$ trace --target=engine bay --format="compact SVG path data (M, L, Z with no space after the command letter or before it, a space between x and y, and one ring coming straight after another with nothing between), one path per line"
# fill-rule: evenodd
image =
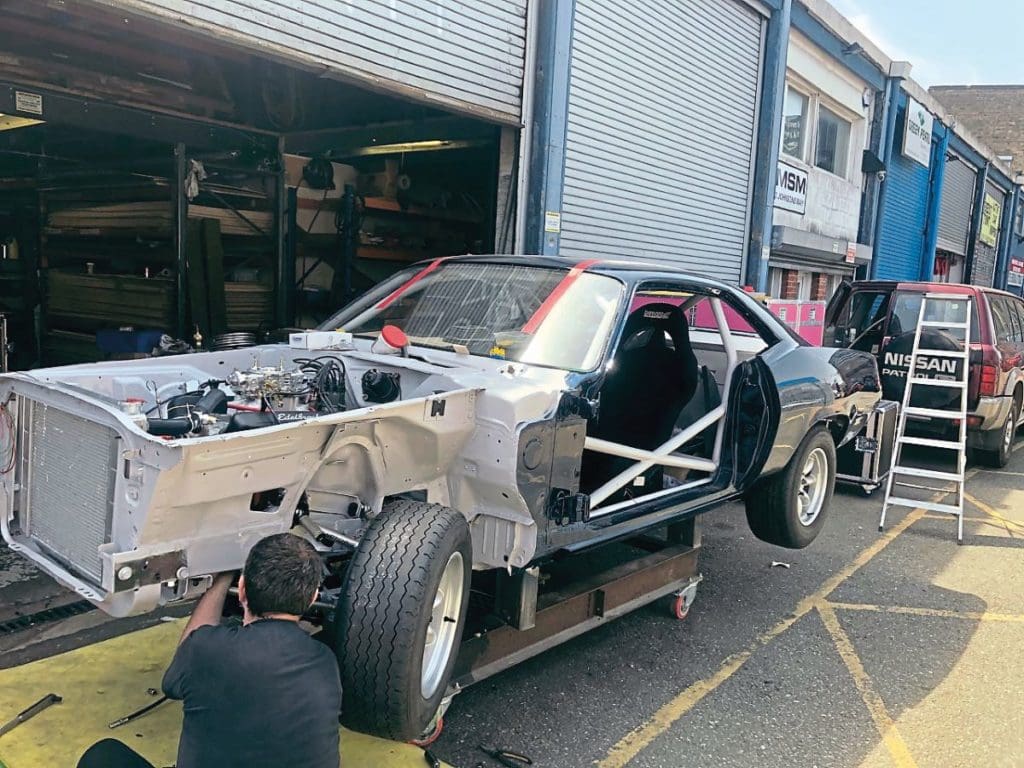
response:
M130 361L67 367L34 372L37 378L82 392L120 412L144 432L164 440L197 439L281 425L455 389L457 385L441 366L415 358L376 354L351 347L344 350L304 350L278 344L239 350L193 354L173 361Z
M235 369L222 379L213 378L203 382L195 389L188 389L186 382L181 385L185 391L160 400L144 411L145 400L133 398L120 401L120 407L141 429L160 437L210 436L281 424L344 411L347 403L346 368L344 360L336 355L325 355L312 358L299 358L288 364L283 361L278 365L260 365L257 358L248 369ZM389 392L395 400L400 394L400 384Z

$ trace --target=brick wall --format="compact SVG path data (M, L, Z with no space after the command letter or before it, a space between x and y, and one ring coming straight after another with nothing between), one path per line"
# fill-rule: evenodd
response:
M1012 155L1010 166L1017 172L1024 172L1024 86L936 86L929 89L929 93L933 96L961 123L999 155Z
M795 270L784 269L782 276L782 294L780 298L784 300L796 300L799 296L799 273Z
M812 276L811 291L810 299L814 301L825 301L829 298L826 294L828 286L828 275L821 273L814 273Z

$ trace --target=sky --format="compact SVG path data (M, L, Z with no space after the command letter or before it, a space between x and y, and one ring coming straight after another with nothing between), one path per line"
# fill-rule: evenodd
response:
M892 59L910 61L913 65L911 77L925 87L954 84L1024 84L1024 0L829 0L833 5Z

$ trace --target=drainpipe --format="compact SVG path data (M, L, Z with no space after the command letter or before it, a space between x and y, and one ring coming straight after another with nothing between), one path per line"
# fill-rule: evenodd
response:
M950 130L945 126L939 123L942 128L942 135L933 150L929 188L929 195L926 218L925 240L919 278L920 280L929 282L934 279L934 270L943 182L946 164L946 154L949 144Z
M774 207L773 203L781 138L782 109L783 104L792 8L792 0L782 0L778 8L772 11L767 26L762 86L757 130L750 212L750 234L746 261L742 282L751 285L757 292L766 292Z
M878 211L878 198L882 182L878 180L878 174L865 174L864 187L861 200L858 235L858 242L874 247L874 224ZM875 108L872 115L869 150L882 160L886 143L886 133L891 103L891 89L890 78L886 77L883 90L875 92Z
M963 282L970 285L973 275L975 250L983 214L984 198L991 161L986 161L977 178L976 192L974 201L965 262Z
M512 253L524 253L527 228L527 196L530 180L531 147L533 135L534 93L535 95L538 30L539 0L530 0L527 4L527 33L522 96L522 127L519 134L517 168L519 178L511 180L515 187L514 231Z
M994 286L1003 290L1007 289L1008 270L1010 247L1015 236L1014 225L1016 207L1019 203L1019 186L1014 185L1008 196L1008 204L1004 204L1000 226L1000 237L996 263L994 282Z
M885 98L887 113L883 131L883 153L882 160L886 170L886 178L879 183L879 188L874 205L871 242L873 253L869 273L870 279L876 279L878 270L881 223L884 215L889 185L888 180L892 161L899 102L901 93L899 85L903 77L890 75L886 77Z
M526 200L526 232L519 245L529 254L558 255L560 240L560 221L563 190L574 11L574 0L539 0L531 10L537 14L536 65L533 99L532 132L527 170L529 191Z

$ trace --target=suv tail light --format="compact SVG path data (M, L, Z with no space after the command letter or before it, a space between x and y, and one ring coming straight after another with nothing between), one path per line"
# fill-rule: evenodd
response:
M998 390L1002 361L1002 356L996 348L990 345L982 345L980 359L973 353L969 381L969 401L976 406L978 396L995 396Z

